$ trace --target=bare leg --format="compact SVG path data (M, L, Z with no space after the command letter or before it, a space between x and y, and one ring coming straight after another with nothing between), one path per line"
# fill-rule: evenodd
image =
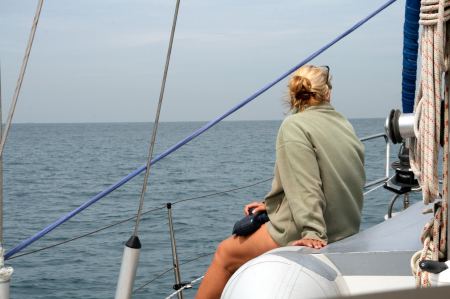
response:
M198 299L211 299L220 298L222 292L228 280L237 269L246 262L266 252L279 246L271 237L268 232L265 223L258 230L251 235L246 237L239 237L233 236L221 242L217 249L212 262L206 273L195 298Z

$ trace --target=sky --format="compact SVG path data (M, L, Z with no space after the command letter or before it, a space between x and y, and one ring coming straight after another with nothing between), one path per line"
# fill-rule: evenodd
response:
M138 122L149 122L154 120L176 0L45 0L14 120L18 123ZM226 0L181 0L177 26L161 116L161 121L205 121L213 119L285 72L323 45L383 4L387 0ZM332 104L348 118L386 117L391 109L401 107L402 32L405 0L399 0L345 39L311 62L317 65L329 65L333 80ZM3 116L5 120L12 98L38 0L2 0L0 4L0 59L2 79L2 96ZM229 120L281 120L286 112L287 80L283 80L269 91L233 115Z

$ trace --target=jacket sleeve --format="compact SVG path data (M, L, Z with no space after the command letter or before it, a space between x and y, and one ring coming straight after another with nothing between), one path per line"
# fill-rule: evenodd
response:
M297 229L302 233L298 238L318 239L327 241L326 228L323 214L326 207L326 203L323 192L320 172L314 148L302 133L303 137L295 140L279 140L276 159L279 170L281 182Z

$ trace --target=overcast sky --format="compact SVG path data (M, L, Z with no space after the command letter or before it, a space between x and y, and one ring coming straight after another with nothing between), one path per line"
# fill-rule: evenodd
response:
M153 122L174 9L176 0L45 0L42 13L15 117L15 122ZM383 4L387 0L214 0L181 0L178 23L161 117L161 121L204 121L214 118L284 72L362 18ZM312 62L318 65L329 65L333 76L333 89L332 101L337 110L351 118L386 117L390 108L401 108L401 61L404 0L400 0ZM0 4L0 57L2 72L3 115L6 115L12 97L38 0L2 0ZM287 84L286 80L229 118L235 120L265 120L282 119L286 110L283 104Z

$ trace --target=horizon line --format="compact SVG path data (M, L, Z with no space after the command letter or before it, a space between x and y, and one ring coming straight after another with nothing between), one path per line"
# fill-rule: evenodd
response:
M16 125L29 124L41 124L45 125L58 124L128 124L136 124L153 123L153 121L86 121L84 122L12 122L13 125L18 124ZM272 121L283 121L283 119L262 119L260 120L224 120L221 122L251 122ZM196 123L204 123L210 120L175 120L173 121L160 121L159 123L183 123L189 122ZM385 119L385 117L355 117L346 119L350 120L373 119Z

